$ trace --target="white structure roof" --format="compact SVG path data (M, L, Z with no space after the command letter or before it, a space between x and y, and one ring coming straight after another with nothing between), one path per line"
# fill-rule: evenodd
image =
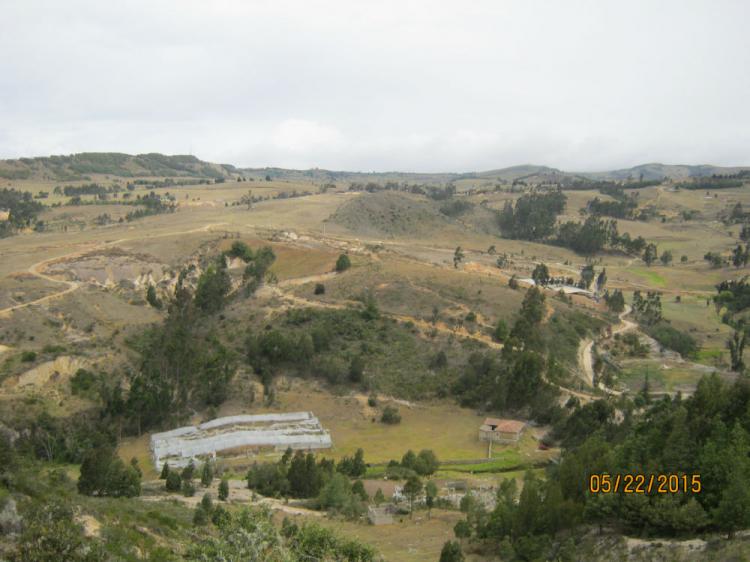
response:
M273 447L277 449L314 449L329 448L333 445L329 432L323 429L318 419L310 412L231 416L215 419L197 426L187 426L152 435L150 443L157 471L167 461L174 466L185 466L193 459L221 454L220 452L246 448Z

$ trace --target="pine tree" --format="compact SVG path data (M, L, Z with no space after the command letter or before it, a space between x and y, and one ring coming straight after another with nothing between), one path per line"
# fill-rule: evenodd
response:
M351 476L356 477L361 477L365 475L367 468L367 466L364 460L364 453L363 449L359 448L355 453L352 463L351 470L352 473Z
M750 494L748 491L748 484L742 476L740 470L734 469L728 485L724 491L718 506L713 513L713 520L718 527L727 533L727 537L731 538L736 530L746 527L750 521Z
M229 494L229 488L227 479L222 479L219 485L218 492L218 498L222 501L227 501Z
M444 545L441 551L439 562L463 562L465 559L460 544L456 541L447 541Z
M436 484L431 480L426 483L425 489L426 499L426 503L428 510L428 519L431 518L431 510L433 507L438 494L438 490Z
M464 258L464 254L463 250L459 245L455 250L454 254L453 259L454 268L458 269L458 265L462 262Z
M203 466L201 476L201 484L204 488L210 486L213 480L214 476L213 467L211 462L207 461Z
M168 478L170 472L170 468L168 462L164 462L166 463L164 464L160 475L160 479L165 480Z
M168 492L177 492L181 490L182 484L182 480L179 473L175 471L170 471L167 476L165 485Z
M413 508L414 502L419 495L421 494L423 487L421 479L415 475L409 477L403 487L403 491L409 500L410 510L410 517L413 516Z

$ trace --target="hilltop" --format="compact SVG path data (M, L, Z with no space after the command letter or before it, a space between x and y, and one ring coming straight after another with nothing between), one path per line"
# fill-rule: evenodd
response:
M68 155L0 160L0 178L11 180L41 180L76 181L84 180L93 174L127 177L184 176L219 179L242 176L263 179L267 177L273 180L331 182L341 181L360 182L407 182L441 184L472 179L503 182L522 181L529 183L559 183L563 185L589 180L617 180L636 179L643 175L643 180L660 180L664 178L679 180L694 177L735 174L750 167L725 167L710 165L671 165L659 163L649 163L623 169L595 172L570 172L547 166L528 164L477 172L461 172L428 173L395 171L377 172L330 170L315 168L302 170L273 167L253 168L207 162L191 155L166 155L158 153L136 154L88 152Z
M104 174L122 177L167 176L187 176L213 178L228 177L234 170L233 166L205 162L191 155L166 155L155 153L132 155L120 153L80 153L71 155L28 158L0 161L0 178L15 180L28 179L49 179L65 181L80 180L91 174Z

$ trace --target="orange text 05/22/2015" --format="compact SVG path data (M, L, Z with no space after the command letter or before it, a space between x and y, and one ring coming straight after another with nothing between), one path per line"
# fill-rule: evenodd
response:
M589 491L594 494L607 493L643 494L689 493L698 494L702 489L701 478L700 474L666 474L622 473L609 474L603 473L601 474L590 474L589 479Z

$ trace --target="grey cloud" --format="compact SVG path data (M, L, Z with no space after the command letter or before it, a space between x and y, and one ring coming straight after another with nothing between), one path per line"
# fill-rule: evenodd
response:
M107 150L134 152L194 153L203 158L242 165L372 170L475 170L531 162L578 170L611 168L658 160L679 163L749 164L750 129L750 40L745 27L750 15L750 3L739 1L549 1L537 0L456 2L242 1L161 0L121 2L5 0L0 35L0 157Z

